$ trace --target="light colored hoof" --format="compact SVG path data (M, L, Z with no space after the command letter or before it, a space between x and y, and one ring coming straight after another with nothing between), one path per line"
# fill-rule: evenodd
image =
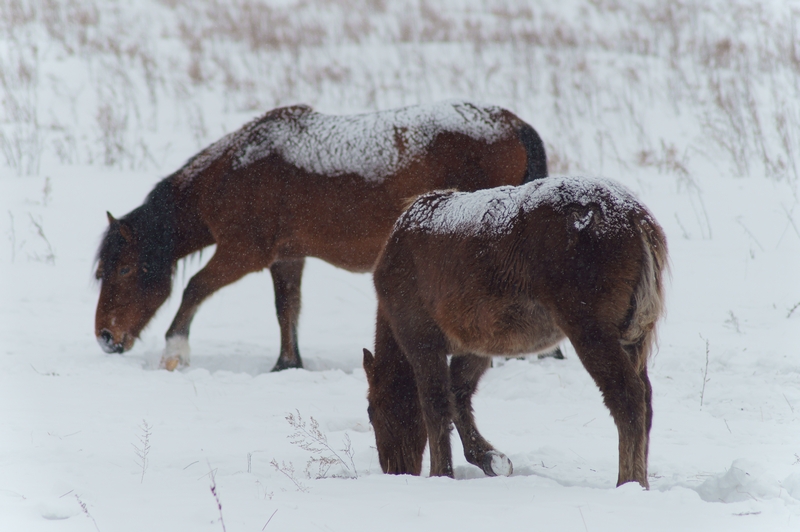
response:
M160 366L169 371L173 371L180 366L188 366L190 358L190 348L188 342L188 338L179 336L167 339L165 350L161 359Z
M490 451L485 455L483 471L489 476L510 476L513 472L513 463L503 454L496 451Z

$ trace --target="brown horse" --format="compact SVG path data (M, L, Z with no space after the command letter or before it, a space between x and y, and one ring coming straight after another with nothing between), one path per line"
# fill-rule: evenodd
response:
M97 278L102 281L94 328L99 343L105 351L121 353L129 348L171 292L172 275L178 260L216 243L215 255L187 284L179 310L166 334L167 346L161 364L169 370L189 362L188 339L190 324L201 302L214 292L252 272L270 268L281 335L280 355L274 369L302 366L297 344L297 324L300 308L300 288L305 256L313 256L356 273L370 271L407 199L435 189L452 188L469 191L525 182L548 175L544 148L535 129L502 108L453 101L362 115L327 116L302 106L275 109L199 152L182 168L156 185L143 204L117 221L108 213L109 224L97 256Z
M600 389L619 431L619 484L635 480L647 488L647 456L652 414L647 362L663 307L662 273L668 263L665 235L650 213L621 186L603 179L550 178L515 187L503 187L471 193L442 191L424 194L400 217L376 265L374 281L378 297L375 355L364 349L364 365L369 385L369 417L374 427L381 466L386 473L419 475L426 440L430 448L431 475L453 476L449 424L455 423L468 460L489 475L511 474L512 463L481 436L475 425L470 401L479 380L490 364L490 356L546 351L566 336ZM453 355L448 369L447 354Z

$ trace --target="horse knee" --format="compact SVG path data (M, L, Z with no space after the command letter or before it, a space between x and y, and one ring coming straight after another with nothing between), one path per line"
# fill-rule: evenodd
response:
M451 422L454 418L455 409L450 395L446 390L442 393L426 393L420 389L420 402L425 417L428 422L433 425L439 425L449 430Z

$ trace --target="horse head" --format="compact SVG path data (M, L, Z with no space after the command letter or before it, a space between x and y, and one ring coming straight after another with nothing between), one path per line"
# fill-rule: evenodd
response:
M156 260L149 240L131 223L125 219L118 220L107 212L109 225L98 252L96 278L102 283L95 318L95 335L102 349L108 353L121 353L130 349L139 335L158 309L167 299L171 291L172 263L164 264L164 260Z
M374 430L381 468L385 473L420 475L422 466L422 459L427 439L427 434L423 421L415 382L411 368L405 360L388 361L388 363L403 362L402 366L393 371L375 370L375 366L379 363L369 350L364 349L363 366L368 380L368 415Z

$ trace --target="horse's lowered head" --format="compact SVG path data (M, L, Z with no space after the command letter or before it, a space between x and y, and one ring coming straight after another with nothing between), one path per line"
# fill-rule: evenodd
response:
M109 224L98 252L96 276L101 285L95 320L95 335L102 349L108 353L122 353L130 349L141 332L159 308L170 295L173 261L165 256L163 233L155 239L137 229L137 224L131 223L129 215L119 221L107 212Z
M395 474L409 473L417 475L421 473L423 452L427 443L427 432L423 422L416 385L410 366L402 368L386 368L376 371L375 366L379 363L369 350L364 349L363 365L367 378L369 388L368 397L368 415L375 434L380 464L384 473ZM407 366L406 360L400 360Z

